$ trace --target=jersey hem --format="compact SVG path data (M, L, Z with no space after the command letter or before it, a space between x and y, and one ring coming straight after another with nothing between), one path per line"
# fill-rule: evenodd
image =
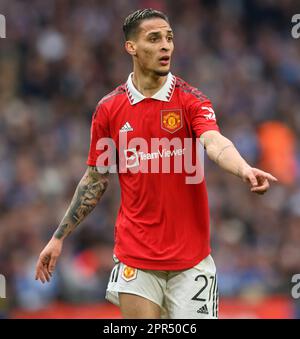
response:
M216 131L220 132L220 128L217 126L209 126L202 128L201 133L196 137L201 137L203 133L207 132L208 131Z
M124 264L131 267L139 269L149 270L166 271L173 271L190 269L198 264L209 255L211 254L211 251L209 250L195 259L188 261L168 261L160 262L162 261L145 260L141 260L137 259L129 258L118 253L115 254L118 259Z

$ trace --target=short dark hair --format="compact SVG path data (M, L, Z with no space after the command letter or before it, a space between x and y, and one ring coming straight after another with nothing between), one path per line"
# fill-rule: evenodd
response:
M168 18L163 12L149 8L147 9L141 9L134 12L127 16L127 17L124 22L123 26L123 30L125 37L126 40L130 39L131 37L137 33L140 23L144 20L154 18L160 18L164 20L169 23L169 19Z

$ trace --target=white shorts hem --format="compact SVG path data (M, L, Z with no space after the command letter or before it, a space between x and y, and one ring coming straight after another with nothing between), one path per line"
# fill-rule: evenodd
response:
M134 291L126 290L118 291L108 290L107 289L105 298L110 302L117 306L120 306L119 300L118 293L126 293L136 295L144 298L148 300L149 300L157 305L161 308L163 308L163 307L160 303L149 297L144 295L141 293Z

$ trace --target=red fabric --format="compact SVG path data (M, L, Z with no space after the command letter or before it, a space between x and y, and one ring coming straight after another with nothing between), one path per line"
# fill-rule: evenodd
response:
M175 173L174 168L175 157L184 163L185 154L170 157L170 164L171 173L161 173L162 159L151 158L151 153L162 152L164 145L154 150L150 148L152 138L165 138L169 140L176 137L184 147L184 139L189 137L193 144L192 151L192 159L196 156L195 139L208 130L219 130L215 118L210 101L198 90L190 86L181 79L177 78L174 92L169 102L161 101L150 98L145 99L134 105L130 104L126 91L125 85L120 86L113 92L100 101L94 114L91 130L91 144L87 164L91 166L97 165L97 159L104 151L97 150L97 141L104 137L111 137L115 142L119 158L124 158L124 151L119 146L119 137L125 135L119 131L128 122L133 130L126 132L128 142L134 138L140 137L145 139L149 150L144 152L144 159L139 152L139 163L138 170L145 166L149 168L155 161L159 161L159 173L130 173L119 173L119 177L121 189L121 203L115 227L115 255L123 262L129 266L145 269L158 270L177 270L189 268L197 264L210 253L209 211L205 181L198 184L186 184L186 177L192 175L183 170L183 173ZM127 148L135 148L137 153L144 149L130 145ZM177 145L169 150L178 150Z

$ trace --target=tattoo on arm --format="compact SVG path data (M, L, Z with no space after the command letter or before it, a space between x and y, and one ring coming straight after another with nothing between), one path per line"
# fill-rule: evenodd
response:
M102 174L98 172L96 167L92 167L90 166L81 180L76 190L70 205L63 219L54 234L54 237L58 239L62 239L72 232L80 223L94 208L104 193L107 187L108 183L108 173Z

